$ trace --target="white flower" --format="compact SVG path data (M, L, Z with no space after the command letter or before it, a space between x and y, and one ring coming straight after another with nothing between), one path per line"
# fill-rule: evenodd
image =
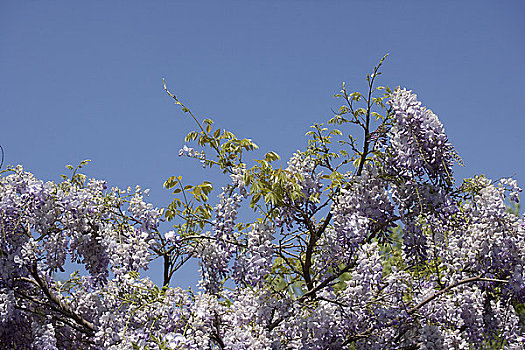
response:
M166 232L164 236L166 240L171 241L175 240L175 232L172 230L168 232Z

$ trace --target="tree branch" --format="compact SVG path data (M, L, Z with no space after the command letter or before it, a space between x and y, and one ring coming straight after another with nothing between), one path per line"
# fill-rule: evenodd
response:
M464 284L482 281L502 283L507 283L507 280L501 280L489 278L483 278L481 274L477 276L468 278L459 281L437 292L426 298L415 306L409 309L407 312L408 315L412 315L422 307L437 298L455 288L459 286ZM376 328L373 326L363 332L347 339L344 343L344 346L352 342L366 337L372 333ZM387 324L385 327L389 327L399 320L404 316L398 316Z
M56 306L55 310L67 317L73 320L84 329L84 333L91 336L94 335L95 329L93 324L71 310L71 309L68 305L61 302L49 289L47 285L40 277L35 263L28 269L31 275L42 291L46 296L50 302L51 302Z

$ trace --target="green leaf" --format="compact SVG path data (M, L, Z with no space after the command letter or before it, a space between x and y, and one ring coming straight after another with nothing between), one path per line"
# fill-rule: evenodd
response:
M376 119L376 121L383 118L383 116L376 112L371 112L371 115L375 117Z
M267 153L266 154L264 159L269 162L270 162L281 159L280 158L280 156L276 153L272 151Z
M250 203L250 207L252 208L258 203L262 196L261 197L261 193L258 193L254 194L252 198Z

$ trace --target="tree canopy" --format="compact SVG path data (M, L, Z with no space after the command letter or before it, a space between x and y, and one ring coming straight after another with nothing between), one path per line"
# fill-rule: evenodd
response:
M2 347L17 349L443 349L522 349L525 338L523 321L525 246L525 219L517 212L520 188L513 178L492 180L480 175L456 183L453 164L462 163L437 116L406 89L377 86L384 57L366 78L367 91L351 92L345 84L336 96L342 104L329 121L312 125L306 148L299 150L282 167L278 153L269 150L260 160L251 157L258 146L251 140L215 126L211 119L202 120L164 85L167 95L195 122L196 130L188 133L179 155L201 161L205 172L216 168L225 175L225 185L206 181L196 185L178 175L167 178L163 187L173 192L173 201L164 209L146 202L147 190L110 188L104 180L89 179L79 171L88 161L82 162L59 182L43 182L19 165L5 169L0 178L0 336ZM190 258L199 260L201 278L197 289L184 290L174 285L174 275ZM155 285L147 276L148 265L157 258L163 263L163 285ZM56 278L57 272L66 270L68 260L84 265L85 273L75 272L66 280ZM165 219L174 226L164 233L158 224Z

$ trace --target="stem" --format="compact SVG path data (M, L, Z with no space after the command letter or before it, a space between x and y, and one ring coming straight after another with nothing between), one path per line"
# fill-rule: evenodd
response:
M374 81L380 66L380 64L374 68L374 72L369 80L369 86L367 102L367 107L365 123L363 127L364 131L364 141L363 150L358 168L357 175L360 176L362 172L366 158L368 155L370 144L370 123L371 107L371 103L373 88Z
M79 315L72 311L70 307L66 304L64 304L51 292L46 284L40 277L37 270L36 264L33 264L29 270L30 274L35 280L35 281L46 296L56 307L56 311L60 312L63 315L73 320L84 329L84 333L85 333L91 336L94 334L95 330L94 325L90 322L86 320Z
M171 277L169 272L171 263L170 255L168 254L164 254L163 257L164 262L163 281L163 286L168 286L170 282L170 277Z
M320 236L316 230L314 230L309 220L305 218L305 223L310 231L309 239L305 256L305 261L303 265L302 263L303 276L305 280L308 290L313 290L313 281L311 280L310 269L312 264L313 250L317 241Z

